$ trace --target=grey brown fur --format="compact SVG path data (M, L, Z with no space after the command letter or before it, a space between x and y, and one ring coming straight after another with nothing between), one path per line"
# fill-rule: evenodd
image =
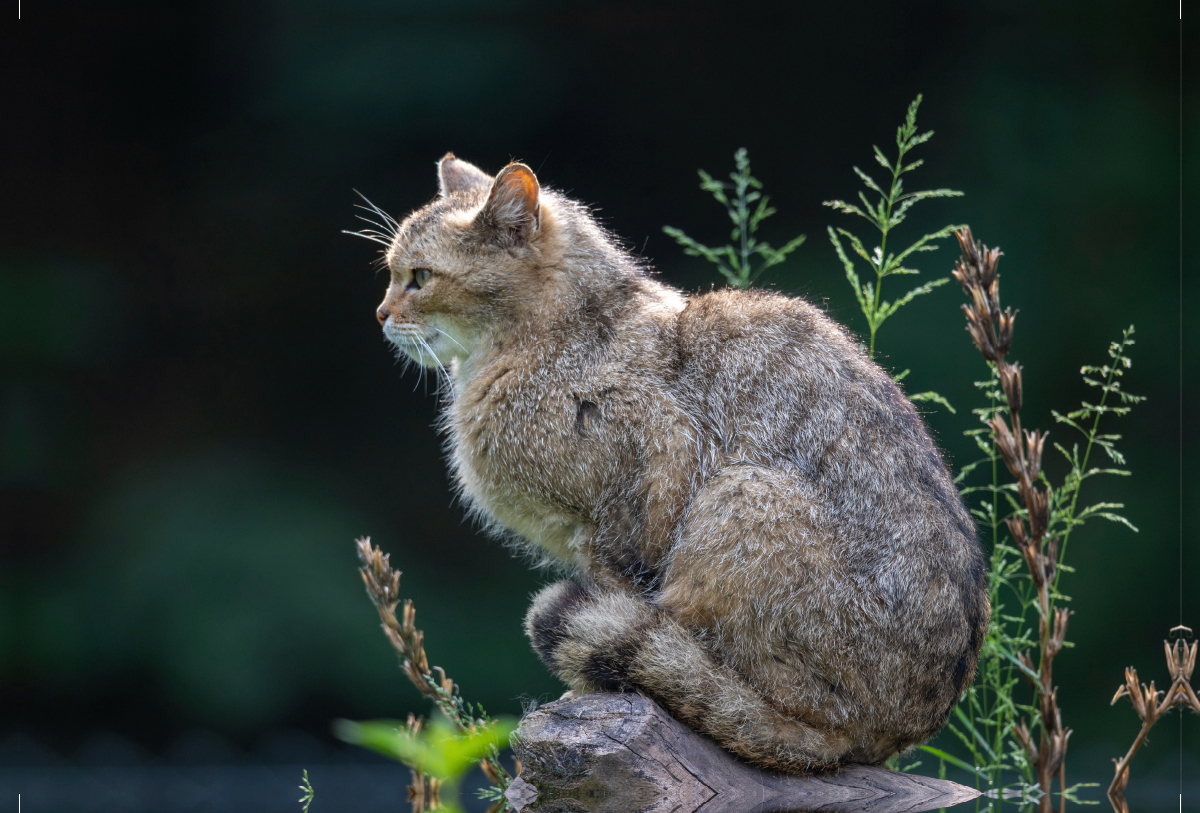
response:
M576 691L641 691L676 717L759 766L795 773L823 771L847 762L877 763L938 731L973 675L989 614L983 560L971 521L919 416L894 383L835 322L803 300L763 291L720 290L690 297L655 280L578 203L540 186L527 166L512 163L493 178L448 154L439 164L440 196L402 222L386 255L392 281L377 314L387 337L407 359L446 370L450 385L444 416L451 464L460 490L477 516L544 561L554 562L572 576L536 595L525 628L546 665Z

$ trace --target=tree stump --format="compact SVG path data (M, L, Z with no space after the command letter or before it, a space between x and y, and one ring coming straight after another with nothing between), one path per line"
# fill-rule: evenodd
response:
M913 813L951 806L976 798L980 792L952 782L860 765L846 767L831 775L799 777L767 773L740 761L708 739L675 720L650 699L639 694L595 694L561 699L536 709L523 719L512 744L523 768L505 793L517 813L674 813L776 813L806 811L829 813Z

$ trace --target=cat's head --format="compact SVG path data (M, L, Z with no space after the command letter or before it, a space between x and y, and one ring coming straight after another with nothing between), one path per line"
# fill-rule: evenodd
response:
M439 196L400 223L385 255L391 281L376 315L388 340L407 357L426 367L448 366L452 358L467 359L480 345L493 341L492 331L545 292L556 251L552 210L542 206L544 196L530 167L512 162L494 177L448 153L438 164Z

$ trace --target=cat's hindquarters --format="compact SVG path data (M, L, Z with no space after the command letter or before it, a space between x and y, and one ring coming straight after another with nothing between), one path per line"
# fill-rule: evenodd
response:
M571 580L545 587L536 597L526 619L526 631L543 662L575 691L639 691L651 697L681 722L707 735L732 752L764 768L796 774L817 773L835 768L852 745L844 734L822 730L781 714L732 669L716 661L669 613L625 592L593 590Z

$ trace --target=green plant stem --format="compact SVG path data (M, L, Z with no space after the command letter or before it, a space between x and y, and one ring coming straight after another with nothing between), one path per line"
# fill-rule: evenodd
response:
M739 271L745 287L749 286L751 273L749 243L749 214L745 194L748 184L744 179L739 178L737 182L738 202L738 209L740 225L740 241L742 261Z
M886 244L889 226L892 214L896 190L896 183L899 177L899 173L906 150L900 147L893 172L893 179L889 188L886 217L883 222L886 226L881 229L880 258L882 263L887 256L886 251ZM876 331L879 325L875 321L874 317L878 312L880 306L883 274L881 268L876 269L877 277L876 287L870 323L870 333L869 356L874 359Z
M1104 407L1117 371L1117 366L1120 362L1120 358L1114 358L1094 419L1080 467L1080 476L1075 484L1068 514L1068 525L1064 532L1056 569L1055 579L1052 585L1053 592L1057 594L1057 586L1062 573L1062 565L1065 560L1065 554L1067 546L1073 527L1071 523L1075 515L1077 501L1082 484L1083 475L1087 470L1087 465L1098 429L1099 421L1104 411Z
M996 443L993 438L991 451L992 487L991 537L993 546L992 557L992 573L996 572L999 565L998 556L1000 545L998 523L998 475ZM997 720L994 749L998 754L1002 753L1003 741L1004 719ZM990 578L991 606L995 608L999 600L999 578ZM991 788L998 787L999 765L993 764L990 777ZM1006 684L1012 670L1009 666L1009 674L1000 679ZM994 393L990 398L993 409L996 403ZM1004 674L997 664L997 674ZM986 680L983 684L986 702ZM997 704L999 701L999 686L997 686ZM1003 716L1007 716L1006 710Z

